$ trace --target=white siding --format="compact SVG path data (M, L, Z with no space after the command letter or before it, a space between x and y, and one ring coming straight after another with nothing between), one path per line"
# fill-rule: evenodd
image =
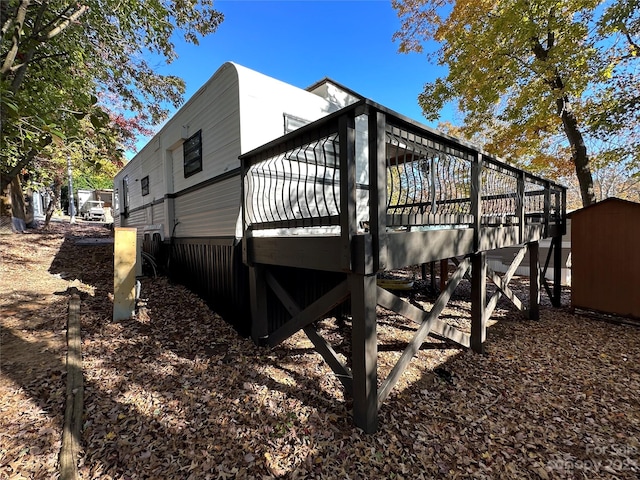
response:
M149 215L152 217L148 219L150 224L164 224L165 222L164 205L161 203L154 205L149 209Z
M240 176L235 176L223 181L175 198L175 213L178 224L175 233L177 237L208 236L234 236L237 221L240 210Z
M143 158L140 175L141 175L141 179L145 176L149 176L149 194L142 197L144 204L163 198L166 192L163 167L162 161L159 148L152 153L152 154L145 158ZM141 184L136 187L141 189Z
M129 210L141 206L143 203L140 187L140 182L135 182L135 179L140 179L141 167L141 163L132 160L117 174L114 180L114 189L118 190L119 199L118 206L118 210L116 210L114 205L114 216L119 215L123 210L125 203L125 193L123 187L123 181L125 177L128 178L128 206Z
M241 145L243 154L284 134L284 113L310 121L314 121L336 110L335 106L325 99L317 95L243 67L237 66L239 78Z
M123 221L121 226L126 227L139 227L143 226L147 224L145 208L140 210L137 210L133 212Z
M181 145L171 151L172 165L172 171L174 182L182 177L183 177L183 149ZM177 186L174 185L174 191L179 191L182 189L180 188L185 182L178 182Z
M225 64L202 89L198 91L172 119L161 133L161 148L173 151L173 191L178 192L184 189L239 167L240 144L238 86L238 79L234 64ZM182 141L198 131L202 131L202 171L187 178L184 177L183 154Z
M165 125L154 137L116 176L116 187L122 193L122 180L127 175L129 179L129 211L147 205L144 210L134 212L123 223L129 225L164 224L164 234L171 234L173 225L167 225L169 202L153 205L148 204L164 198L166 194L176 193L239 167L240 144L239 121L238 80L235 66L229 63L222 66L213 76ZM183 141L201 129L203 170L185 179L183 163ZM198 209L207 209L209 218L226 218L228 205L222 204L222 212L216 213L220 206L216 203L207 202L199 206L180 210L179 221L184 232L202 231L201 221L197 213ZM140 179L149 175L150 194L142 196ZM194 197L193 193L176 198L175 202L177 209ZM235 214L236 218L239 210L239 196L240 184L238 179L236 183ZM225 219L220 230L228 231ZM120 207L124 204L121 198ZM170 171L171 177L166 177Z
M235 67L231 62L222 66L204 86L185 103L151 140L117 176L122 175L130 164L144 164L144 174L149 174L153 171L162 172L165 151L182 152L182 144L184 140L198 131L202 129L203 155L203 171L184 180L181 157L179 167L175 164L173 169L181 174L175 179L180 183L173 186L175 192L239 166L237 159L239 152L239 130L238 81ZM158 186L165 185L161 174L158 179L150 178L152 184Z

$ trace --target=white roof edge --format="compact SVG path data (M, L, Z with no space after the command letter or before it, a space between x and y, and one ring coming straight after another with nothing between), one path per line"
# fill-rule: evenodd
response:
M239 82L239 74L238 67L245 68L231 61L228 61L223 63L203 85L192 95L174 112L170 114L158 131L151 137L148 140L145 144L132 158L127 164L131 162L142 150L152 143L155 139L160 137L167 128L172 119L176 117L199 97L222 73L230 68L233 68L236 74L236 81Z

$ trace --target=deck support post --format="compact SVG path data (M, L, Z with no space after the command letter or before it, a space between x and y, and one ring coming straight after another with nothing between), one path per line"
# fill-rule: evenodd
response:
M471 255L472 271L471 284L471 348L477 353L484 353L484 345L486 338L486 276L487 272L486 255L484 251Z
M552 243L554 250L554 277L553 294L551 300L553 306L557 308L561 306L561 298L562 266L562 235L552 237Z
M529 303L528 318L532 320L539 320L540 289L541 285L541 276L539 258L539 244L537 241L527 244L529 253L530 267L530 282Z
M267 311L267 285L265 277L265 267L257 264L249 267L250 307L252 317L251 334L253 340L256 344L260 344L269 335Z
M352 361L353 393L353 416L355 425L368 433L376 433L378 425L377 370L377 349L376 314L377 294L376 275L354 274L347 275L351 294L352 324Z
M449 272L448 271L448 265L449 259L447 258L445 259L440 260L440 291L444 291L446 288L446 284L447 286Z

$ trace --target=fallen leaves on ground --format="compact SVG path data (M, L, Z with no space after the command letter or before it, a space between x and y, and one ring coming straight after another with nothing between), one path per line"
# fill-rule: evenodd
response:
M638 327L614 324L542 304L540 321L527 321L505 301L500 302L488 333L487 354L479 355L429 337L379 412L380 430L371 436L352 426L350 398L301 331L276 348L265 349L240 336L198 297L162 277L142 279L143 306L134 320L111 322L112 262L107 246L75 246L67 232L66 242L54 235L30 234L3 240L2 262L38 242L42 245L30 253L38 264L51 263L52 269L34 268L25 256L2 270L2 290L21 295L13 303L3 299L3 342L24 326L35 341L22 343L23 348L41 348L48 335L64 335L59 319L66 314L66 297L53 298L60 281L83 292L82 305L85 405L80 472L83 479L176 478L183 479L268 478L464 478L511 479L638 478L640 455L640 339ZM64 351L57 343L49 356L50 368L19 363L2 353L0 478L51 478L59 445L65 375L60 373ZM378 330L380 383L396 362L416 328L407 320L380 309ZM350 319L328 319L318 323L318 330L345 360L349 359ZM448 322L467 329L469 305L463 286L442 315ZM419 292L409 300L428 307L434 297ZM35 298L52 300L35 312L30 305ZM6 272L15 277L32 276L32 282L8 282ZM517 279L513 289L527 291L526 279ZM20 376L19 368L34 370L31 377ZM87 235L102 234L94 228Z

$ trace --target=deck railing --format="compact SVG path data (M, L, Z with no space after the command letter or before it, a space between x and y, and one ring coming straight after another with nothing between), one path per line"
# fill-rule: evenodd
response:
M246 222L255 230L275 228L285 228L338 225L340 209L339 202L339 183L340 177L337 161L339 146L336 135L331 135L294 149L283 152L252 165L248 170L244 180L246 197Z
M344 235L345 228L354 233L368 230L373 223L378 231L413 230L436 228L484 227L495 226L564 225L565 209L565 188L488 156L471 145L433 131L367 101L363 100L242 156L244 225L247 232L269 235L292 233L298 234L323 232Z

